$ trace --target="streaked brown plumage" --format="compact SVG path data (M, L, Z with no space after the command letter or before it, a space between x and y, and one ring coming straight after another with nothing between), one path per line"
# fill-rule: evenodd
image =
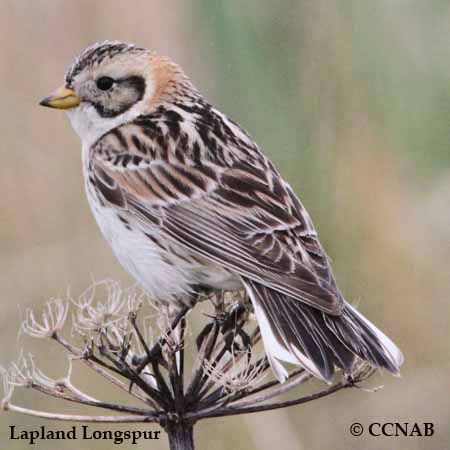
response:
M268 357L276 376L282 381L287 373L280 361L300 364L315 375L330 381L337 366L350 373L356 356L397 374L402 361L401 353L393 343L345 301L336 285L329 262L308 214L292 190L273 165L244 130L205 101L179 67L167 59L140 48L120 42L104 42L85 49L67 73L65 91L73 101L68 109L69 116L83 143L83 162L88 198L99 225L121 263L150 293L166 304L175 305L193 302L193 294L199 285L213 288L236 289L244 285L254 306ZM56 106L54 96L43 101L48 106Z

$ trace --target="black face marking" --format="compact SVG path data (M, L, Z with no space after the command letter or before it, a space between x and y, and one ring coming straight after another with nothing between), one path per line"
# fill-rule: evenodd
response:
M86 100L94 106L100 116L104 118L112 118L124 113L134 105L134 104L142 99L145 93L146 84L144 78L139 76L132 76L127 78L115 80L111 88L105 91L98 89L98 92L90 93L91 99L87 98Z

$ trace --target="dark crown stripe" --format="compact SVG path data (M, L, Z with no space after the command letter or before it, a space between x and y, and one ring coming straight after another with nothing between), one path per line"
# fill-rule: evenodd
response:
M66 75L66 84L70 86L74 78L87 67L99 64L106 58L111 58L119 53L130 52L135 53L148 51L143 48L138 47L133 44L124 42L112 41L105 41L103 42L96 43L86 49L78 56Z

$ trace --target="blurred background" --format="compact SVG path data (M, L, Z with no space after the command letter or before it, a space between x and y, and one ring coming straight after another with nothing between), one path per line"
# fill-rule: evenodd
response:
M40 346L17 335L22 309L40 305L50 297L79 293L94 280L109 277L131 283L100 235L85 199L80 160L80 144L64 114L39 107L37 101L61 83L65 70L82 47L101 39L127 40L154 49L180 63L210 101L246 128L281 170L308 208L324 245L333 260L338 281L348 300L354 303L402 348L406 357L400 380L384 374L368 384L386 386L376 393L353 390L288 410L201 422L195 430L198 449L409 449L450 449L450 7L448 0L381 0L369 3L356 0L239 1L179 0L102 1L2 0L0 4L0 156L0 364L9 364L23 347L36 354L42 367L47 366L53 376L63 375L67 365L52 346ZM352 422L434 422L434 437L355 438L347 431ZM44 422L12 414L0 415L0 448L21 449L27 444L7 439L8 425L19 424L27 430ZM111 448L108 442L42 441L34 449ZM16 403L56 410L53 402L18 392ZM156 449L167 449L166 439L141 444ZM90 380L78 378L79 384L87 386Z

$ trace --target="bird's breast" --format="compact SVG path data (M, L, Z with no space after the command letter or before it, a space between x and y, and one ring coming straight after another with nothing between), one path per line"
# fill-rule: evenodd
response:
M139 227L127 213L117 208L105 205L94 186L86 175L86 190L89 203L100 230L112 248L115 255L123 267L141 284L151 297L166 303L181 302L189 302L197 285L208 286L215 289L235 290L241 287L241 282L239 276L187 250L178 244L168 240L159 228L150 223L145 225L145 232L141 224Z

